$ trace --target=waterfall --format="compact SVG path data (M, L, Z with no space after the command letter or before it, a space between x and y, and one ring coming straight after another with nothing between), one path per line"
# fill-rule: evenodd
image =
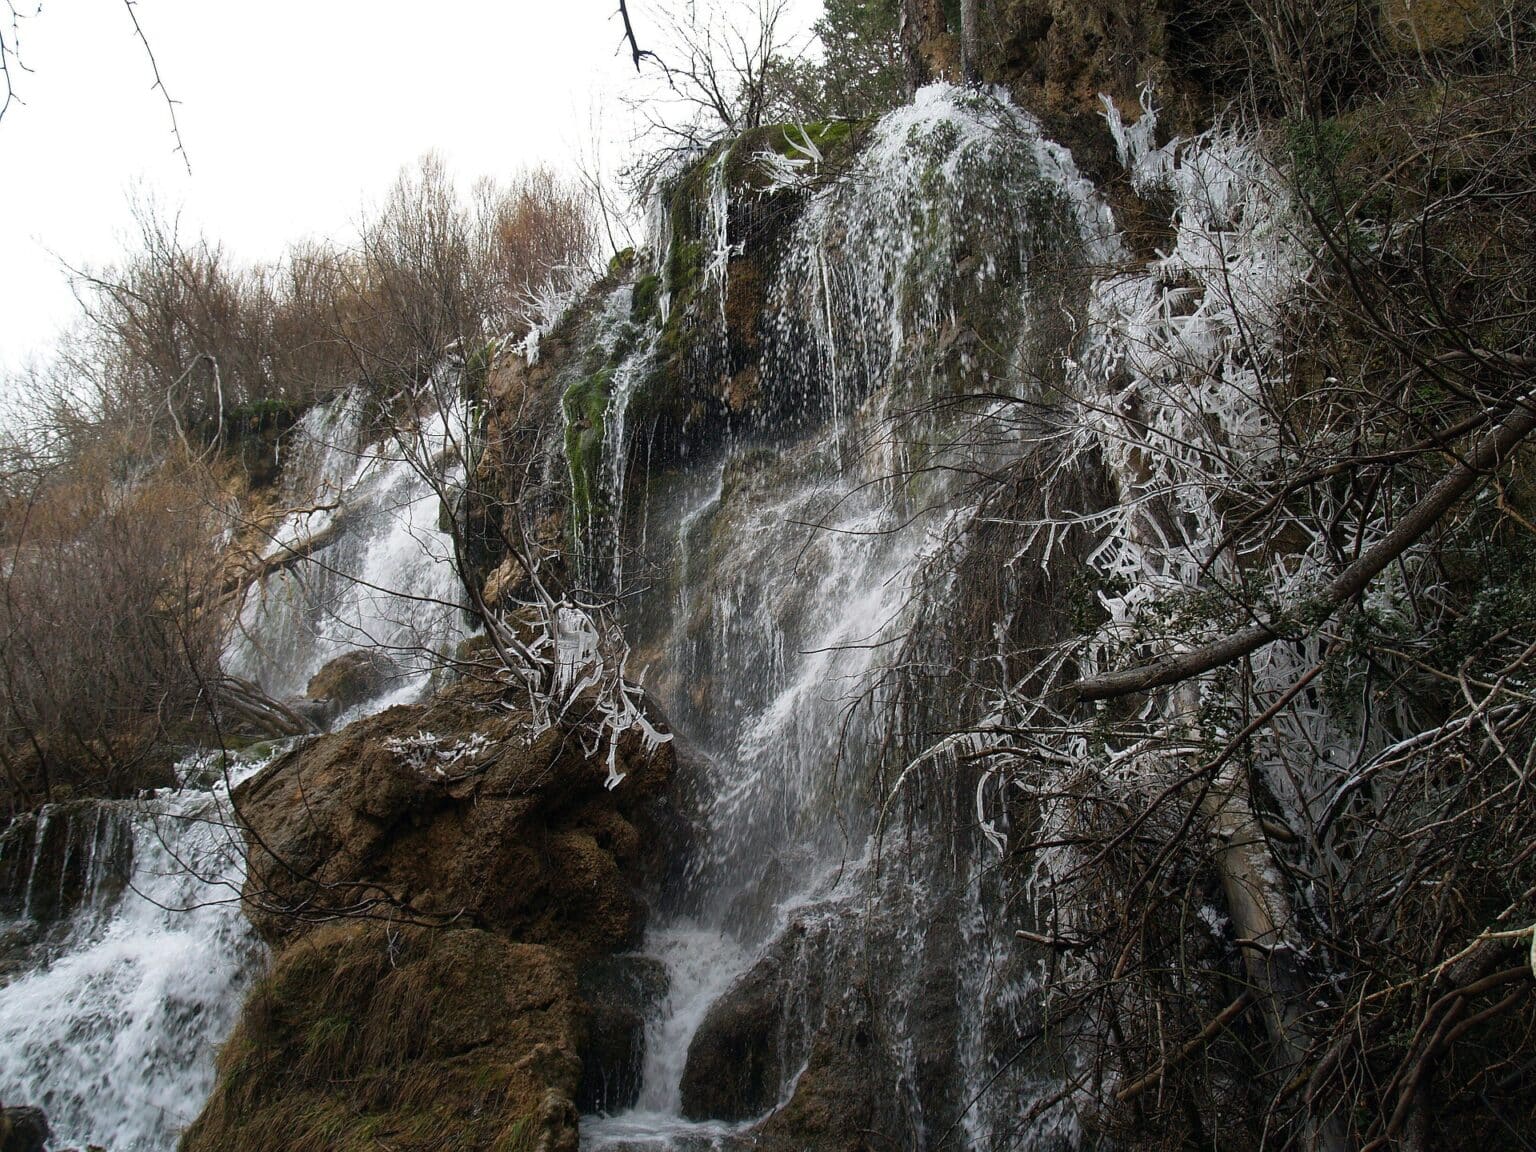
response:
M44 1108L57 1146L99 1144L120 1152L164 1152L174 1146L177 1132L195 1117L213 1083L215 1050L233 1024L246 988L265 953L239 910L238 895L243 875L243 843L233 826L226 783L208 789L192 786L151 799L54 804L13 825L0 842L0 869L8 900L0 913L0 1004L0 1100ZM216 758L197 756L180 767L189 776L210 770ZM266 761L230 762L233 782Z
M584 1120L584 1145L591 1148L723 1147L750 1121L686 1120L689 1092L710 1075L704 1053L689 1054L711 1009L756 980L777 980L776 1071L758 1114L792 1094L819 1030L846 1013L869 1013L888 1042L886 1091L922 1139L958 1125L979 1148L995 1140L997 1116L968 1105L1008 1071L997 1067L999 1031L1029 1015L1031 982L983 911L1006 904L983 840L942 826L954 806L936 789L931 823L872 840L892 676L913 609L913 576L952 534L969 502L961 476L1011 451L987 404L949 404L954 397L1018 386L1060 370L1063 318L1082 313L1086 264L1108 249L1109 216L1063 150L1044 140L1035 122L999 96L935 86L879 123L848 174L812 192L779 258L765 318L760 420L717 443L690 443L683 467L649 475L628 522L646 524L653 590L640 596L630 624L652 656L647 681L677 731L699 754L701 820L686 892L671 893L646 947L671 972L671 992L649 1029L645 1079L635 1111ZM713 252L729 253L716 206L705 217ZM608 449L625 451L642 437L609 427ZM1045 1133L1036 1146L1071 1142L1070 1124ZM637 463L623 458L609 467L620 476Z
M185 789L136 799L51 805L17 822L0 839L0 1101L43 1107L58 1145L97 1143L119 1152L170 1152L180 1130L198 1114L213 1084L215 1051L233 1025L245 991L266 954L239 909L244 847L229 804L229 787L267 763L281 746L257 745L251 754L194 752L178 768ZM465 634L450 536L440 528L441 505L461 476L467 425L462 412L430 408L391 438L369 433L363 396L355 391L311 410L286 439L281 506L290 510L272 532L266 558L294 559L249 589L224 655L225 670L256 682L273 697L301 697L315 672L347 651L387 654L396 673L378 696L352 704L337 725L422 694L442 656Z
M394 667L390 703L414 699L426 689L432 672L466 632L462 619L463 594L448 533L441 529L443 492L454 490L463 471L464 419L454 406L429 406L425 414L403 422L394 435L369 426L365 393L357 389L310 410L287 436L282 505L290 510L272 532L264 554L268 560L292 560L249 588L223 657L226 671L254 682L278 700L303 697L310 679L330 661L348 652L367 650L388 657ZM445 395L454 383L441 381L433 393Z

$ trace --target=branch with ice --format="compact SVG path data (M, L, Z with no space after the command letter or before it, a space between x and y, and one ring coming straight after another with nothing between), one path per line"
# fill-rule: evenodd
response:
M414 770L443 777L448 775L447 769L467 760L472 761L490 746L488 738L483 733L474 733L465 739L445 746L440 736L421 729L413 736L387 738L383 743L386 748Z
M784 137L788 152L766 149L755 154L753 158L768 181L762 191L767 196L786 190L799 190L805 188L815 179L825 158L803 125L795 124L784 129Z
M564 598L522 605L524 616L533 618L527 643L518 638L517 630L501 613L488 616L494 645L503 655L509 681L532 717L531 739L570 717L582 721L584 751L592 757L606 744L607 788L615 788L625 777L618 767L618 741L629 731L639 732L646 753L673 739L671 734L660 731L644 713L642 690L627 678L629 648L618 623L600 608Z

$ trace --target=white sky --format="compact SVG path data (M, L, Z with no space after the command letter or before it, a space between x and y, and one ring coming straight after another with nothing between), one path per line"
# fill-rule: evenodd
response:
M168 114L121 0L54 2L21 25L22 56L31 71L15 76L21 98L0 121L0 374L44 353L75 310L60 260L96 267L115 260L130 245L132 196L150 196L167 213L180 210L184 235L201 231L243 261L272 259L302 236L348 238L365 205L379 203L401 167L433 149L463 182L541 163L569 170L592 148L595 121L611 168L633 131L619 95L637 88L614 1L444 0L419 5L390 0L139 0L136 11L173 97L192 170L190 177L173 149ZM644 46L654 13L653 0L633 0L631 7ZM16 0L24 13L38 0Z

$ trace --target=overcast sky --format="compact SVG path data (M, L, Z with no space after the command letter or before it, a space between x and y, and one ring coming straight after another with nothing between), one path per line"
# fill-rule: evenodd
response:
M539 161L569 171L592 146L594 118L612 162L632 133L620 95L635 91L634 70L622 41L616 0L443 0L421 5L388 0L139 0L136 9L176 108L192 172L174 152L167 111L122 0L55 2L21 25L21 52L29 71L15 77L21 99L0 119L0 372L44 352L74 307L60 263L103 265L122 253L132 230L130 203L135 195L151 197L167 212L181 211L184 231L205 233L244 260L271 259L302 236L347 238L366 205L379 203L401 166L434 149L465 184L479 175L502 176ZM631 0L644 42L650 0ZM29 12L37 0L17 0L16 8Z

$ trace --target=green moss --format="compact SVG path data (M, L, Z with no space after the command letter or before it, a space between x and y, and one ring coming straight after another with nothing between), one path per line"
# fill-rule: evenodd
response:
M807 138L827 159L830 152L851 140L856 126L860 122L848 120L831 120L800 125L790 124L772 126L766 130L766 143L782 156L799 156Z
M703 274L703 262L705 245L700 241L689 241L676 236L668 257L667 282L675 302L690 298L696 293Z
M491 367L500 349L500 340L493 339L478 348L466 359L463 374L463 388L466 396L472 399L483 398Z
M606 367L569 386L561 399L566 420L565 439L566 457L571 476L574 526L579 533L591 523L597 496L597 482L602 464L606 413L610 401L612 369Z
M735 142L726 166L726 180L733 194L747 193L758 194L766 190L767 178L757 157L767 150L788 158L802 158L806 139L821 153L823 166L837 168L849 158L863 139L872 120L829 120L801 124L787 123L764 126L744 134Z
M616 278L628 275L634 265L636 254L634 247L627 247L616 252L609 261L607 269L608 276Z
M649 274L636 281L633 290L631 309L631 319L637 323L642 323L657 311L662 287L660 275Z

